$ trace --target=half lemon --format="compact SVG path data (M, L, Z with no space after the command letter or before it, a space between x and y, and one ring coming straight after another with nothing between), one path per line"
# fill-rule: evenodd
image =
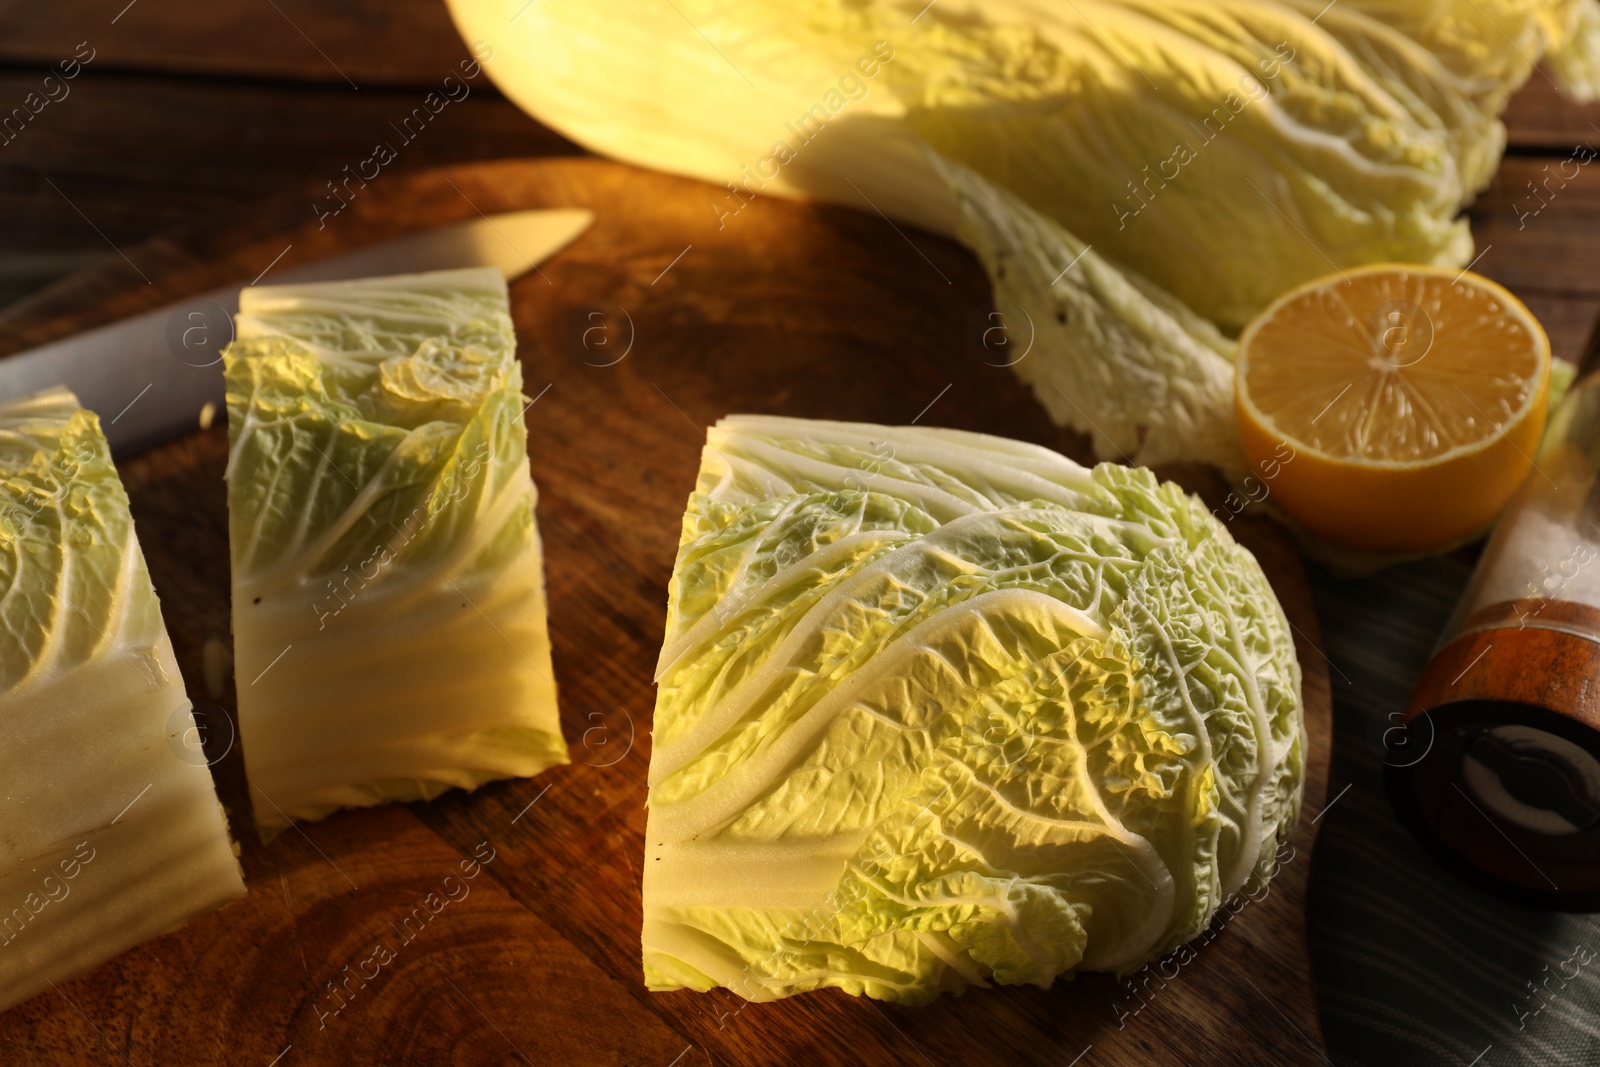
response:
M1282 295L1247 326L1238 345L1235 406L1246 455L1266 497L1274 500L1310 532L1336 545L1372 553L1415 553L1437 550L1472 536L1494 518L1531 469L1547 416L1551 355L1545 331L1525 306L1500 285L1471 272L1415 265L1379 265L1339 272Z

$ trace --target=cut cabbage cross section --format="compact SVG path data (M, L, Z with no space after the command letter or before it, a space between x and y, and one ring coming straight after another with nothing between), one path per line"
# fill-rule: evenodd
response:
M230 444L228 472L235 656L241 736L258 827L267 839L296 820L318 820L338 808L431 798L451 787L471 789L493 779L531 775L568 759L559 726L546 623L542 557L523 415L525 405L505 282L494 269L471 269L333 283L247 288L241 294L236 340L225 353Z
M0 1011L246 893L205 757L194 745L194 720L130 516L129 505L96 418L61 388L0 405L0 800Z
M672 578L654 726L643 892L643 969L651 989L724 987L758 1001L827 986L909 1004L986 982L1043 985L1074 969L1128 972L1200 933L1230 894L1268 876L1298 817L1306 755L1299 668L1288 623L1258 564L1195 499L1143 470L1105 464L1089 470L1041 447L951 430L734 415L710 430Z

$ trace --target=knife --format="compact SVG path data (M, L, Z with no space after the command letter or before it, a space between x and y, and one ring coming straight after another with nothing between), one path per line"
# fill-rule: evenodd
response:
M82 405L98 415L115 456L125 456L196 429L208 404L214 414L222 408L225 394L220 352L232 339L239 288L225 287L0 359L0 402L61 385L73 390ZM278 272L270 272L273 284L312 282L478 266L497 266L510 280L528 271L575 239L592 223L594 213L580 208L509 212L422 231Z

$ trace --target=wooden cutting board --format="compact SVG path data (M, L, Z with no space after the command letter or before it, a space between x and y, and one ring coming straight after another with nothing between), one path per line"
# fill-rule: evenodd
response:
M1098 975L1039 989L978 990L916 1010L826 992L748 1007L728 992L648 994L637 958L653 669L682 509L695 477L703 427L730 411L949 426L1035 441L1086 460L1084 441L1053 426L996 352L988 284L976 260L954 243L895 227L876 214L761 199L728 216L718 188L587 158L500 162L378 178L320 229L308 195L251 208L235 226L180 234L136 251L149 283L128 267L76 276L0 319L0 351L10 352L201 291L419 228L525 207L588 206L598 214L594 227L567 250L512 285L512 299L530 397L529 438L546 549L552 638L571 766L426 803L342 813L262 846L250 828L241 752L215 727L210 739L220 791L242 845L249 897L0 1016L0 1060L8 1064L361 1064L618 1063L659 1065L790 1063L1286 1064L1323 1062L1304 919L1314 823L1326 800L1331 731L1327 674L1309 590L1295 550L1276 528L1242 517L1231 527L1260 557L1298 633L1313 758L1294 852L1262 901L1250 903L1185 965L1132 991ZM202 647L229 632L224 430L220 425L121 463L142 542L191 696L231 715L233 685L207 703ZM394 929L473 854L492 857L465 897L447 903L407 942ZM381 944L394 954L371 981L350 980Z

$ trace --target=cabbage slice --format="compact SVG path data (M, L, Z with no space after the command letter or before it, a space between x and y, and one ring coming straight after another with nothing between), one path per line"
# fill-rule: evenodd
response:
M246 893L205 757L195 745L191 710L134 530L129 505L96 418L67 390L59 388L0 406L0 745L0 1011Z
M228 477L235 650L241 736L259 829L268 838L295 820L318 820L338 808L430 798L451 787L471 789L493 779L531 775L568 759L559 726L546 623L542 560L523 414L525 404L505 281L491 268L331 283L250 288L242 292L236 342L226 352L230 445Z
M1298 665L1288 624L1259 566L1194 499L1145 471L1107 464L1089 470L1043 448L959 431L733 415L710 430L673 574L654 725L643 893L643 965L651 989L724 987L758 1001L826 986L910 1004L984 982L1047 984L1074 969L1129 971L1199 933L1229 894L1267 874L1298 816L1306 752Z

